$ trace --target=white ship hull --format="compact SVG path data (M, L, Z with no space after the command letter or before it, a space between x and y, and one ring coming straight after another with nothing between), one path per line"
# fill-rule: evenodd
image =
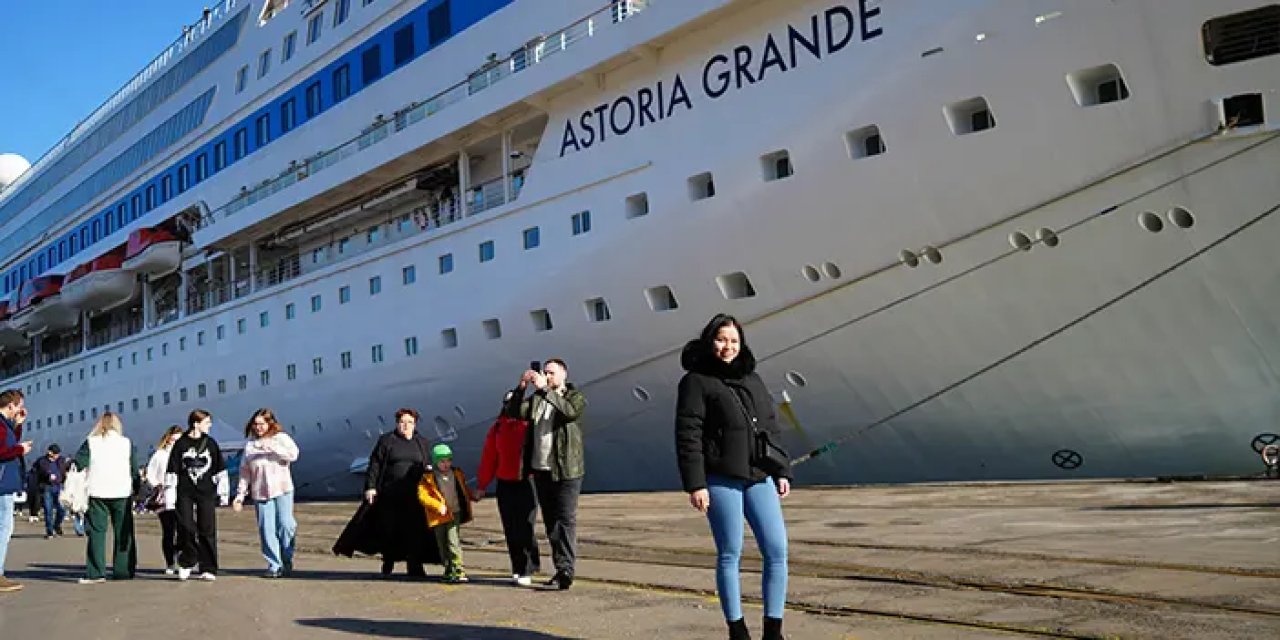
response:
M1267 102L1266 125L1219 133L1223 97L1280 90L1280 56L1220 67L1206 64L1197 30L1210 17L1256 7L1244 0L1198 3L713 2L657 2L602 36L466 99L477 105L447 110L220 218L196 233L195 246L210 245L321 200L342 201L405 158L432 155L443 135L479 120L506 127L498 111L525 100L545 111L545 128L519 198L447 226L372 245L361 253L137 335L58 363L67 372L166 345L169 357L60 394L57 406L124 408L134 433L157 431L197 407L210 409L228 436L258 407L270 406L301 443L295 477L304 495L348 495L360 490L359 464L402 405L423 412L420 430L451 443L469 469L503 395L531 360L562 357L587 400L588 490L675 488L673 425L679 349L718 311L739 316L777 402L788 449L803 460L796 473L802 483L884 482L1243 474L1260 469L1252 443L1280 423L1280 264L1267 258L1279 238L1280 105ZM782 50L786 69L751 70L751 82L733 76L735 50L748 47L755 65L793 29L825 20L831 7L845 7L855 19L845 44L816 56ZM344 137L370 112L392 113L439 71L433 58L395 72L373 94L355 96L329 129ZM521 39L497 32L533 19L536 2L517 2L451 45L463 51L511 50ZM1071 73L1110 64L1123 71L1128 97L1084 108L1072 98ZM997 126L965 136L954 133L946 107L983 97ZM606 120L624 95L636 109L647 91L663 117L619 127ZM886 152L855 159L856 132L877 126ZM39 445L79 438L89 425L33 431ZM302 152L272 151L261 171L275 171ZM715 197L692 199L703 172L714 176ZM571 234L571 214L592 211L590 232ZM522 230L540 227L539 246L522 249ZM607 299L610 319L592 322L595 298ZM612 127L587 145L584 121ZM645 292L668 286L678 305L659 311L666 299ZM795 175L770 175L782 150ZM4 383L28 386L49 376L39 371ZM494 259L478 262L477 246L495 240ZM594 7L568 3L563 15L580 15ZM445 253L457 264L445 275L436 272ZM647 194L643 216L627 199ZM672 94L679 78L688 104Z

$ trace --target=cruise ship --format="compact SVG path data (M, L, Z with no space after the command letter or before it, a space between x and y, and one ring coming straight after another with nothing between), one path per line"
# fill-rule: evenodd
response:
M180 31L182 36L32 165L13 155L0 157L0 387L25 390L35 446L75 447L103 411L119 412L141 449L196 407L213 411L217 435L234 447L253 409L272 407L303 450L294 471L300 494L315 497L355 495L372 445L400 406L418 409L422 433L450 444L470 467L503 396L533 360L567 359L571 379L587 396L588 491L674 489L673 419L680 350L717 311L742 319L802 484L1251 474L1262 469L1257 452L1280 431L1280 263L1268 257L1280 241L1280 4L1252 0L220 0Z

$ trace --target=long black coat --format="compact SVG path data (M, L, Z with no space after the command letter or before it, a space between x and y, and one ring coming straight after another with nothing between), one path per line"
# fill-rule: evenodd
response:
M357 553L375 557L384 551L384 539L380 531L376 504L372 505L362 500L355 513L333 545L332 552L336 555L352 557ZM420 538L422 542L419 552L422 562L430 564L442 564L434 536L425 531Z
M381 435L371 452L366 481L366 489L376 489L378 493L372 506L365 504L358 510L333 549L336 554L349 556L354 550L371 555L380 554L384 560L395 562L416 559L432 563L440 562L434 536L427 525L426 514L417 497L417 486L423 473L430 470L429 442L418 433L408 442L394 431Z
M725 364L708 353L702 341L696 339L685 346L681 363L687 371L679 383L675 436L678 462L684 490L690 492L707 487L707 474L714 474L751 481L763 480L768 475L751 464L752 430L750 418L755 416L758 428L771 434L773 442L780 443L780 433L771 397L761 378L754 371L755 360L745 344L732 364ZM789 466L783 477L792 478Z

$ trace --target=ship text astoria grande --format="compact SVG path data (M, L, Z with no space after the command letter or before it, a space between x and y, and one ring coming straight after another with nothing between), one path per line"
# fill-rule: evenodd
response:
M675 488L674 399L681 347L718 311L744 321L802 483L1238 474L1259 471L1257 452L1280 428L1280 264L1268 257L1280 238L1280 5L1259 0L1077 2L1065 0L221 0L181 31L181 37L32 165L14 155L0 157L0 385L26 391L36 445L76 446L102 411L119 411L132 433L158 433L196 407L210 410L228 444L254 409L271 406L305 452L294 471L302 495L355 495L368 451L402 405L420 410L425 432L472 461L503 397L531 361L561 356L585 395L588 490Z

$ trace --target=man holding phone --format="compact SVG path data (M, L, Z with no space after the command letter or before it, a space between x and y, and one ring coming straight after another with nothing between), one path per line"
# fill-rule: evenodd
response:
M524 468L532 472L545 527L550 543L556 573L547 584L557 586L562 590L569 589L573 581L576 550L576 510L585 470L585 460L581 424L586 404L585 396L567 382L567 366L563 360L554 358L546 361L545 366L535 360L522 375L518 387L507 395L507 415L519 417L529 422L524 449Z
M7 579L3 573L8 544L14 528L14 514L15 494L22 491L25 476L22 458L32 450L32 441L21 441L22 427L27 417L23 393L15 388L0 392L0 593L13 592L23 589L22 585Z

